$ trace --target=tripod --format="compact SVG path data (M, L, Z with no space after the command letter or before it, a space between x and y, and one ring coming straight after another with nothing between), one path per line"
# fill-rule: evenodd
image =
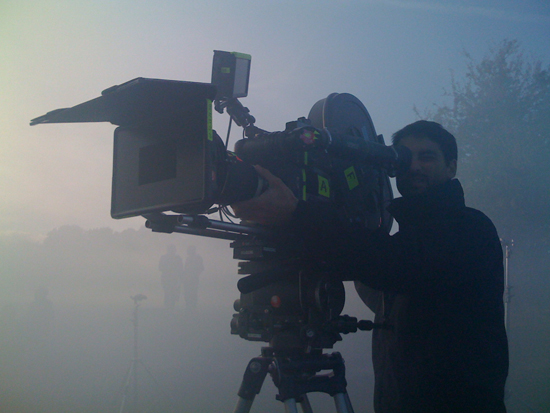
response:
M504 273L505 277L504 296L505 323L505 327L509 335L509 325L510 311L509 307L511 300L513 296L511 293L512 286L509 284L510 278L509 267L509 263L512 252L512 248L514 245L514 241L501 238L500 241L505 250Z
M124 413L127 406L127 400L131 394L132 398L132 409L129 411L137 412L138 410L139 395L138 388L138 366L141 366L146 372L151 380L155 383L156 386L160 391L161 387L150 371L139 357L138 346L138 310L141 301L148 299L144 294L139 294L130 298L134 301L134 307L132 315L133 331L133 356L125 377L123 386L121 391L122 395L120 406L119 413ZM167 401L169 398L165 395L164 395Z
M275 397L284 403L286 413L298 413L297 404L300 404L303 413L313 413L307 394L311 392L321 392L329 394L333 397L337 413L354 413L346 388L345 369L344 361L340 353L323 354L321 349L308 353L297 351L278 351L272 347L263 347L260 357L253 358L248 364L238 393L239 397L234 413L249 413L255 397L260 391L268 371L280 393ZM326 374L316 374L325 370L332 370Z

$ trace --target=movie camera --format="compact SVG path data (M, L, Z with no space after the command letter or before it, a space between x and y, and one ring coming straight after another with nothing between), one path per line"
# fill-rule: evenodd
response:
M255 126L255 119L239 100L248 94L251 57L245 54L214 51L211 83L139 78L104 90L99 97L67 109L58 109L32 120L31 124L78 122L110 122L115 124L111 216L117 219L141 215L147 219L146 227L159 232L177 232L231 240L235 259L239 259L239 274L244 275L238 285L242 297L235 303L236 313L231 322L231 332L247 340L269 342L271 347L265 355L313 354L318 358L323 348L331 348L343 333L372 329L373 323L341 315L345 299L343 276L324 272L299 255L299 233L283 239L296 239L295 248L280 245L280 232L250 223L233 223L228 205L261 195L269 187L252 166L261 165L283 180L301 202L309 203L340 228L391 229L391 218L384 209L393 196L388 177L408 168L411 156L405 147L385 146L382 136L377 134L367 109L355 96L345 93L334 93L314 104L308 116L287 123L284 131L268 132ZM225 144L212 127L212 109L230 114L229 130ZM226 150L232 121L243 128L243 138L236 143L234 152ZM206 216L218 212L221 218L215 221Z

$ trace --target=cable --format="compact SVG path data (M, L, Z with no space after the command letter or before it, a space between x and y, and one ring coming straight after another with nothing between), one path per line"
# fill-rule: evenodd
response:
M230 116L229 122L227 134L225 144L225 148L227 151L228 147L228 144L230 136L231 129L232 123L232 119Z

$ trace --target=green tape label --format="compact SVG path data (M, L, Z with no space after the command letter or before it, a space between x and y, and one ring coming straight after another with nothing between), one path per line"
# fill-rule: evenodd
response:
M212 122L212 101L208 98L206 103L207 109L207 138L209 141L213 141Z
M237 58L248 60L251 60L251 55L243 53L235 52L231 52L231 54L232 54Z
M358 179L355 170L353 166L351 166L344 171L348 185L350 190L352 190L359 185Z
M328 179L325 178L319 175L318 176L318 192L319 194L328 198L330 197L330 187Z
M306 182L307 182L305 169L302 169L302 200L305 201L307 200Z

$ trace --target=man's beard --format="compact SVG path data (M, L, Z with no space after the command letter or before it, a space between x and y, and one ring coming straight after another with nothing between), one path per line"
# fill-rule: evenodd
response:
M401 177L397 177L397 187L399 191L402 196L406 196L419 194L425 192L430 186L430 182L429 178L425 175L420 173L414 174L408 174Z

